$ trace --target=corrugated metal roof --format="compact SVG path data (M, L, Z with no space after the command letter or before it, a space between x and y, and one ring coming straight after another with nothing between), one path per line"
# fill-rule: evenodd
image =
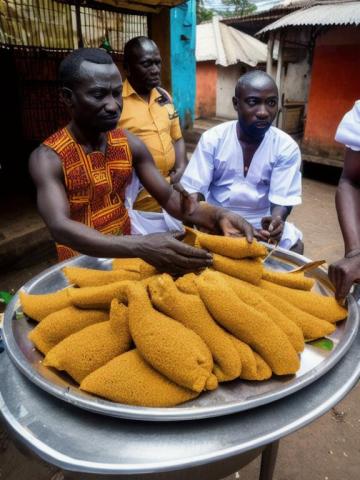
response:
M293 12L268 25L257 33L257 35L270 31L293 26L312 26L320 25L324 26L329 25L360 25L360 1L351 1L347 2L326 2Z
M238 24L240 25L244 23L256 22L273 18L273 17L278 18L285 15L289 12L302 8L306 6L307 7L315 3L317 3L316 0L285 0L280 3L275 5L268 9L254 12L248 15L241 15L243 16L236 15L222 18L221 21L222 22L229 25L234 24Z
M211 22L201 24L197 26L196 45L196 59L198 62L203 61L215 60L215 63L223 66L227 66L242 62L251 66L256 66L257 64L266 62L267 54L267 45L251 36L219 22L218 18L214 17Z

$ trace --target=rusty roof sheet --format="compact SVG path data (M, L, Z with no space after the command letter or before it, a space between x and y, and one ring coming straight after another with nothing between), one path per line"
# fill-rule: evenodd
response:
M257 64L266 62L267 54L267 45L253 37L240 31L219 22L218 17L213 17L213 21L197 25L196 38L196 58L197 62L214 60L216 64L223 66L227 66L242 62L251 66L256 66Z
M257 35L263 34L263 33L287 27L304 26L313 26L344 25L360 25L360 1L344 1L340 2L322 2L316 5L298 10L287 15L268 25L258 32Z

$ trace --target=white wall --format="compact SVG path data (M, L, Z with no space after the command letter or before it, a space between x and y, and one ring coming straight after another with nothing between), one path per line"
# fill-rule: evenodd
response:
M217 77L216 100L216 116L229 119L236 119L237 115L232 104L232 97L234 96L235 86L240 75L246 71L244 67L238 64L226 67L217 66L218 73Z
M284 77L283 91L285 95L285 102L306 102L309 88L310 74L310 70L311 68L308 62L308 57L297 63L289 63L287 66L287 70L285 78Z

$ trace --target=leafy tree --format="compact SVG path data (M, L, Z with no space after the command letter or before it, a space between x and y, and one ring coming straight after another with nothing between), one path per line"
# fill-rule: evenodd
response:
M197 0L196 5L196 12L197 24L199 24L205 21L211 20L213 16L214 12L211 10L207 9L204 5L204 0Z
M223 12L223 16L240 16L240 17L248 15L252 13L257 10L257 6L250 1L248 0L222 0L224 5L226 5L230 7L234 7L230 10L232 11Z

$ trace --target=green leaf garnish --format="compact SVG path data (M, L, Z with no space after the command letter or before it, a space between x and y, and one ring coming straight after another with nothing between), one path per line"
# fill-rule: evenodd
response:
M10 300L11 302L13 296L9 293L5 291L0 291L0 302L2 302L6 304L10 303Z
M308 343L313 346L324 350L330 351L333 349L334 345L333 341L331 339L327 338L322 338Z

